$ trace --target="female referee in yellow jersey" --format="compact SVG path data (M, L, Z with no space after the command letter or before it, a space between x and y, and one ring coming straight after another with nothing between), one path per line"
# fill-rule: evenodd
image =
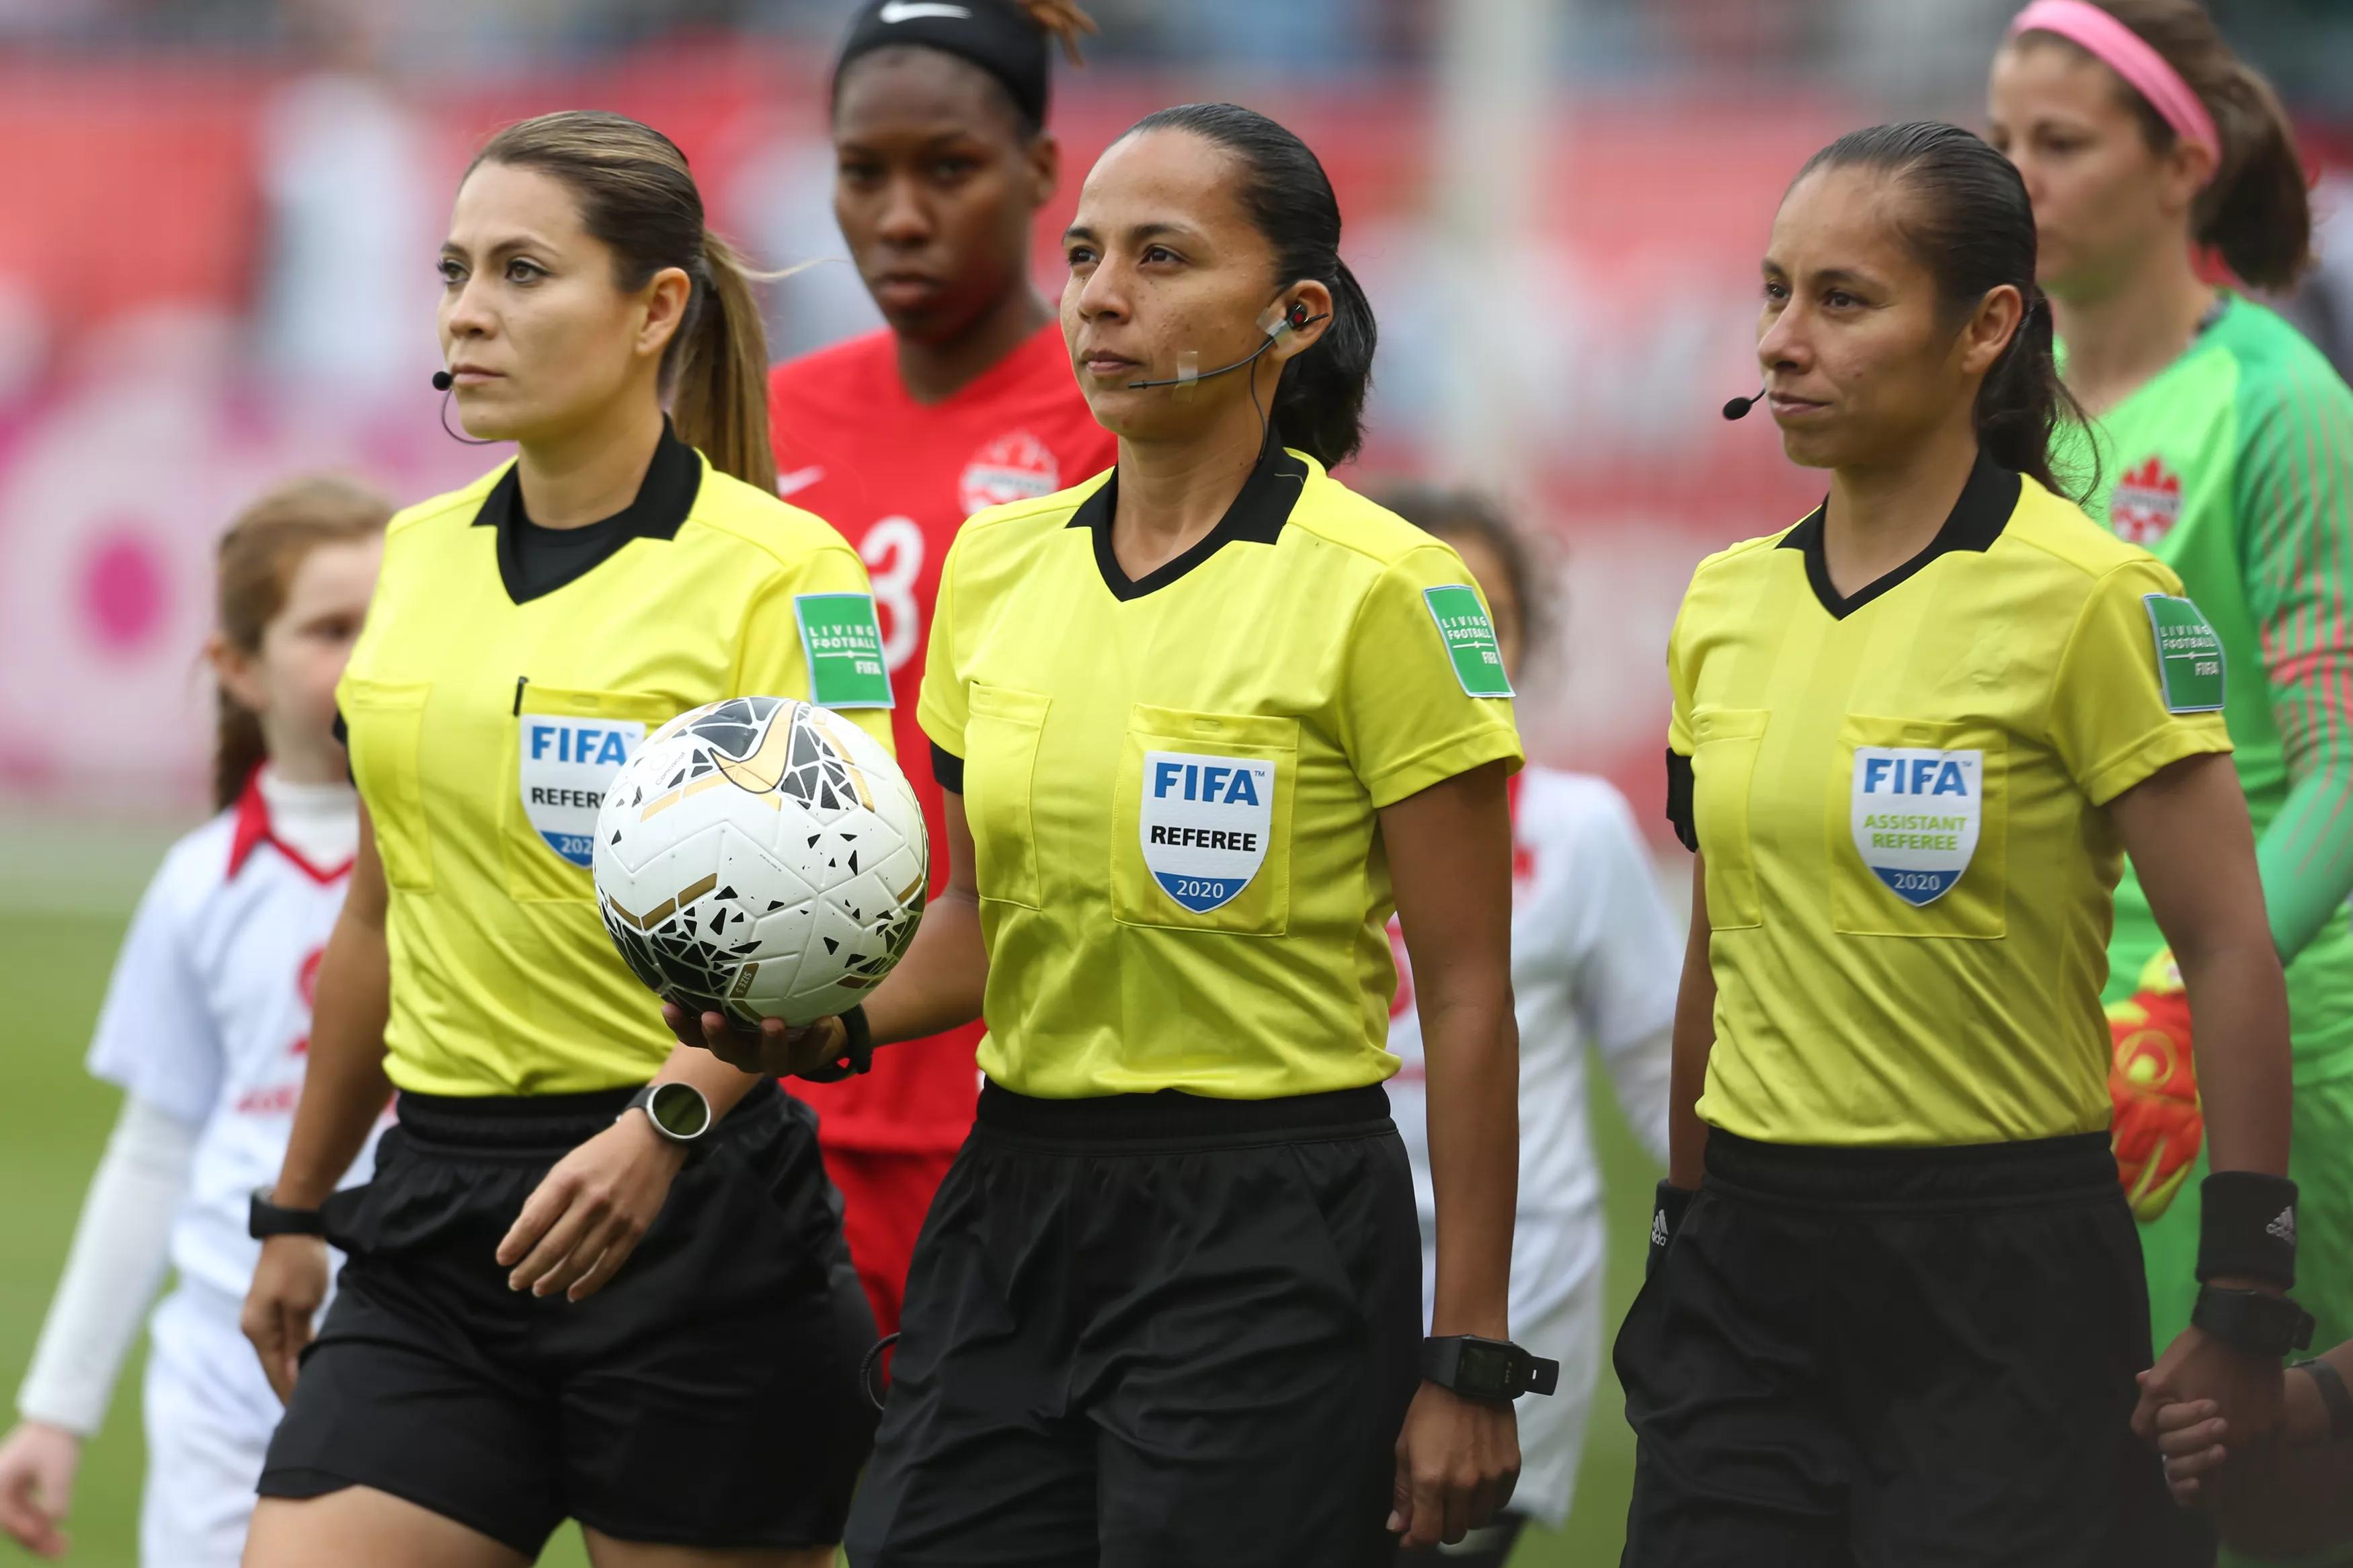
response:
M976 514L946 559L920 711L945 790L952 880L860 1021L879 1042L922 1037L985 1014L978 1123L935 1200L913 1260L892 1394L847 1543L857 1568L1356 1566L1482 1525L1506 1500L1518 1467L1510 1397L1546 1371L1506 1342L1517 1074L1508 965L1511 840L1504 777L1521 757L1493 629L1459 556L1328 477L1356 447L1376 323L1338 251L1340 213L1314 154L1279 124L1229 104L1156 112L1113 143L1087 179L1071 230L1061 322L1084 394L1120 443L1117 468L1071 490ZM1385 926L1394 902L1414 962L1424 1027L1438 1246L1433 1341L1421 1346L1419 1235L1409 1169L1380 1084L1398 1065L1383 1046L1394 978ZM700 1035L717 1050L785 1068L839 1051L838 1026L745 1047L708 1014Z
M498 1568L532 1562L563 1517L580 1520L599 1568L708 1563L828 1566L873 1420L855 1381L871 1321L849 1268L809 1114L765 1081L671 1042L606 936L592 901L588 840L602 790L645 732L683 709L738 693L779 693L838 706L888 743L888 683L839 683L801 645L796 602L820 594L875 631L863 567L837 533L774 495L760 324L741 264L706 228L685 158L658 132L614 114L563 113L519 123L491 140L462 181L441 258L440 340L467 427L519 444L516 461L393 520L378 596L337 696L367 823L351 890L321 967L309 1071L281 1174L252 1205L264 1247L244 1321L289 1409L269 1448L246 1560L249 1568L323 1564ZM326 1201L392 1088L400 1091L371 1184ZM350 1255L318 1340L303 1348L326 1281L323 1235Z
M1758 355L1788 454L1832 473L1826 503L1796 527L1709 557L1696 571L1672 637L1671 810L1695 861L1691 936L1675 1027L1671 1174L1654 1226L1654 1267L1616 1347L1640 1453L1624 1563L2100 1567L2183 1562L2158 1463L2131 1431L2150 1342L2138 1242L2106 1139L2108 1032L2099 1003L2113 889L2128 851L2179 962L2198 1023L2211 1149L2198 1325L2168 1348L2151 1383L2214 1400L2253 1434L2278 1421L2280 1358L2308 1321L2284 1294L2295 1273L2284 996L2224 726L2219 645L2170 569L2095 526L2057 490L2047 450L2063 409L2025 187L2005 159L1957 127L1915 123L1854 132L1815 155L1785 195L1766 254Z

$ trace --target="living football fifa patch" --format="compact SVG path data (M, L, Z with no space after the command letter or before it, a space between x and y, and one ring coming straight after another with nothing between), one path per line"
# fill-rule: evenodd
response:
M795 610L810 679L811 702L833 709L894 707L880 628L871 594L836 593L796 595Z
M526 712L521 713L517 783L526 819L552 850L569 863L586 868L591 866L596 819L606 792L625 763L635 755L648 731L643 721L581 718Z
M1276 768L1271 761L1148 750L1145 754L1138 830L1145 864L1162 889L1182 908L1203 914L1228 903L1246 889L1263 865L1271 822Z
M1856 747L1850 803L1852 840L1866 867L1895 895L1915 907L1926 906L1950 890L1966 871L1979 839L1983 801L1983 756L1979 750Z
M1432 586L1424 590L1424 599L1437 625L1457 677L1466 693L1475 698L1510 698L1514 693L1504 668L1499 645L1489 616L1475 590L1465 584Z
M2152 626L2165 703L2170 713L2217 712L2224 708L2225 657L2219 637L2196 605L2189 598L2153 594L2143 596Z

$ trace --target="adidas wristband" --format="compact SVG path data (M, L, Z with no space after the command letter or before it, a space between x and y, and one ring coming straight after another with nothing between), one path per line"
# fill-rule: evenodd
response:
M2295 1284L2296 1183L2287 1178L2245 1171L2221 1171L2208 1175L2201 1185L2201 1234L2196 1277L2201 1284L2217 1278L2251 1277L2290 1289Z
M1645 1270L1646 1279L1664 1255L1669 1244L1683 1220L1695 1192L1675 1186L1670 1181L1662 1180L1657 1184Z

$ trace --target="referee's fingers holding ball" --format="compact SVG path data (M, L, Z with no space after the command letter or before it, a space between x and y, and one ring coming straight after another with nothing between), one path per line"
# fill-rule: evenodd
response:
M839 1019L826 1018L803 1027L792 1027L777 1018L763 1018L756 1034L736 1026L717 1011L692 1016L673 1003L663 1004L664 1018L680 1043L706 1050L739 1070L778 1078L797 1075L837 1059L846 1047L846 1033Z
M1521 1464L1514 1411L1508 1403L1469 1399L1426 1382L1417 1393L1398 1441L1393 1510L1387 1526L1408 1550L1460 1542L1469 1531L1487 1524L1506 1505L1515 1486Z

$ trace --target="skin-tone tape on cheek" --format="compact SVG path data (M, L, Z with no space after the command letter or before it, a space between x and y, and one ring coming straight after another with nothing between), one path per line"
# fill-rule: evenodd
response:
M1199 378L1199 357L1197 352L1188 350L1179 353L1176 362L1176 378L1172 395L1178 402L1189 402L1195 394Z

